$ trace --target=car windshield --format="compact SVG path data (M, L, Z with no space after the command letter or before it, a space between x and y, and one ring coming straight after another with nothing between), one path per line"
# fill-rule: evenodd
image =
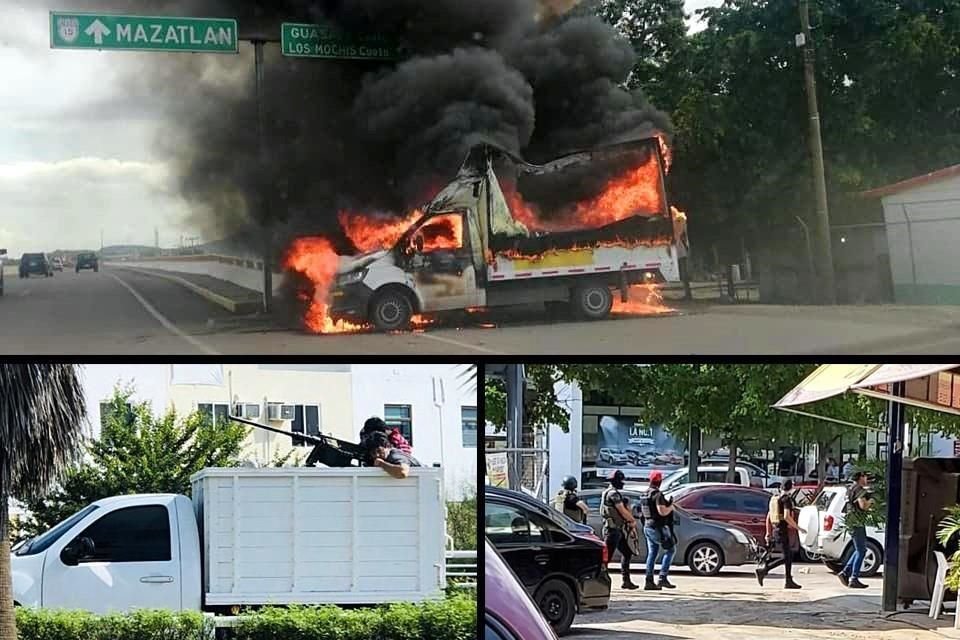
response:
M15 555L22 556L34 555L45 550L54 543L75 525L90 513L98 508L97 505L89 505L56 525L50 529L25 543L16 549Z
M815 502L816 508L820 511L828 511L831 504L834 499L838 494L838 492L825 490L820 493Z

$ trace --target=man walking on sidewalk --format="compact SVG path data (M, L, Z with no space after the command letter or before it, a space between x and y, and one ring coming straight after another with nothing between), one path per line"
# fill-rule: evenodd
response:
M768 524L767 534L768 546L772 547L777 546L782 550L782 557L769 564L762 560L756 571L757 582L762 586L766 575L778 566L783 565L785 570L785 589L801 589L800 585L792 579L793 531L805 533L797 524L794 515L795 505L792 494L793 482L788 479L781 484L781 493L771 498L767 520Z
M848 524L847 529L851 536L854 547L854 552L843 569L837 575L838 579L847 587L857 589L867 588L869 586L859 581L860 572L867 547L865 521L865 514L872 508L874 501L866 489L867 477L863 471L854 471L851 478L852 482L848 488L843 513Z
M603 534L608 553L608 557L611 561L615 551L619 550L621 555L622 589L639 589L638 585L633 583L630 576L630 562L633 555L627 540L630 529L636 529L636 521L626 505L626 501L620 490L624 488L625 474L620 470L616 470L610 477L610 486L602 493L601 504L601 515L603 519Z

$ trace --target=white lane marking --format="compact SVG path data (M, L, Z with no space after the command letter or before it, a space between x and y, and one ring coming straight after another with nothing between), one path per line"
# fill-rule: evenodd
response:
M427 332L414 334L422 338L426 338L469 349L475 350L481 352L497 355L504 355L504 352L502 352L471 344L440 336L434 335Z
M110 275L126 288L155 319L169 331L188 342L207 355L222 355L194 337L184 332L170 321L154 307L137 291L129 284L115 274Z

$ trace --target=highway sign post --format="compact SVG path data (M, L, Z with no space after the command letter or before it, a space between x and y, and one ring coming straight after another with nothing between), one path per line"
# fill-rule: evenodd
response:
M159 17L61 12L50 12L50 47L56 49L80 49L217 53L238 54L238 29L236 20L180 17Z
M293 57L370 60L392 60L400 57L400 49L396 44L381 36L359 36L345 32L330 24L283 23L281 29L281 51L283 56Z

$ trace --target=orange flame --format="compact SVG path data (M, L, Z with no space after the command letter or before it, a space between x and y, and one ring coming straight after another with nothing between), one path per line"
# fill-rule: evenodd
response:
M675 310L665 305L663 298L658 286L654 284L636 284L629 287L628 302L622 302L619 295L615 295L612 312L618 314L629 314L656 315L675 312Z
M403 218L379 219L368 216L361 213L342 211L338 214L338 219L342 228L347 236L358 250L364 253L380 250L394 246L403 234L414 223L422 217L423 212L416 208Z
M503 185L504 196L514 218L525 225L531 232L543 231L550 232L602 227L636 215L654 215L664 209L659 168L655 158L651 157L646 162L610 180L600 194L588 200L579 202L556 216L546 220L538 207L524 201L514 185L507 184Z
M307 297L309 304L304 319L305 327L317 333L344 333L362 330L364 326L341 320L336 322L329 316L329 294L336 275L339 258L332 245L325 237L304 237L295 239L283 260L283 268L305 275L312 285L313 289Z

